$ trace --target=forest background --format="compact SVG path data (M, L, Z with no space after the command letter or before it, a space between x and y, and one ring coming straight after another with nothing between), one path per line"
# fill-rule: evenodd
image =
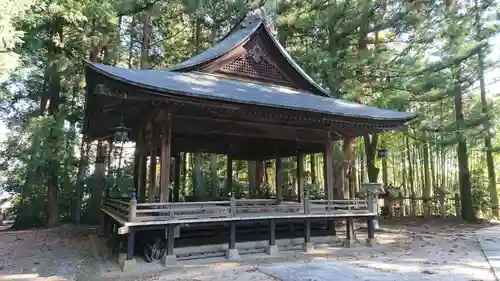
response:
M337 97L380 107L416 112L419 118L403 130L332 143L334 150L334 168L345 197L354 197L361 183L378 181L399 188L404 196L435 201L440 193L459 198L462 218L474 221L478 216L498 217L498 188L500 184L500 139L497 132L500 127L499 68L499 2L492 0L416 0L270 0L266 1L216 0L0 0L0 37L0 118L3 125L0 152L1 188L14 204L17 227L52 226L65 221L94 223L99 211L101 187L118 183L121 193L128 194L132 189L133 145L126 152L122 161L117 161L114 153L110 154L105 184L100 184L94 172L97 147L104 144L87 140L80 135L85 95L84 59L129 68L160 69L180 62L216 43L250 10L262 6L280 41L306 71ZM224 189L226 156L200 153L182 153L182 198L193 196L201 200ZM233 171L238 194L244 197L252 188L261 196L272 196L275 192L272 163L235 161ZM307 185L313 196L322 196L323 190L322 155L310 155L306 157ZM296 160L284 159L285 186L296 186ZM388 157L381 159L378 154L386 149Z

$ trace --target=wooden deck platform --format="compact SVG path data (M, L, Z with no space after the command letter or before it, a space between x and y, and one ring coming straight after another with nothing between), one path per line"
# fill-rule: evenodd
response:
M194 227L213 225L219 235L227 236L227 255L229 259L237 258L236 240L237 232L240 240L251 240L248 235L262 237L262 231L267 232L268 242L268 253L275 254L277 250L276 243L276 235L277 223L283 227L283 223L300 224L300 230L303 234L304 250L309 252L314 246L311 239L311 223L321 223L330 230L331 235L335 235L335 221L345 221L346 233L346 245L351 246L355 239L354 233L353 220L358 219L366 220L368 228L368 242L374 239L374 226L373 221L377 215L372 210L374 205L368 200L311 200L305 199L302 203L285 201L279 202L272 199L237 199L233 197L226 201L185 202L173 203L139 203L135 200L126 201L115 199L106 199L102 208L104 219L103 231L107 234L112 234L114 251L124 253L119 255L119 261L122 265L122 269L126 270L127 264L134 263L135 237L137 232L149 230L163 231L164 239L166 248L161 261L166 265L175 264L177 259L174 250L174 241L180 237L180 229L187 230ZM250 233L246 233L252 224L256 226L250 229ZM221 227L225 227L226 231L222 235ZM260 230L255 231L258 225Z
M278 204L272 199L233 199L225 201L188 202L168 203L138 203L134 200L126 201L115 199L106 199L101 210L124 227L119 230L119 234L128 234L128 227L136 227L152 225L171 225L236 221L282 219L347 218L376 216L376 214L369 210L369 200L312 200L301 203L283 201Z

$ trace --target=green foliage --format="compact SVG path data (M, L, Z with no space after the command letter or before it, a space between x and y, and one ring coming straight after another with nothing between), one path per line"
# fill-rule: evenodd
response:
M294 1L268 0L263 6L278 31L278 38L312 77L338 97L387 108L417 112L419 117L406 132L385 134L382 139L389 150L390 181L403 186L404 194L422 193L424 181L422 149L425 142L430 146L432 169L432 185L449 188L457 183L458 170L455 149L459 137L467 138L472 175L473 203L483 209L487 201L485 175L484 162L476 151L484 152L484 136L493 137L496 164L499 165L500 138L495 133L499 128L499 97L489 99L491 108L488 115L483 110L476 83L478 79L478 52L489 53L493 47L488 44L488 39L497 34L496 1L481 1L480 10L468 2L457 2L458 15L445 10L441 2L402 1L386 6L384 1ZM150 8L152 31L148 61L153 68L165 68L192 56L197 47L204 50L223 37L256 1L176 0L172 1L134 0L35 0L17 1L7 0L0 3L0 109L2 122L8 126L9 133L0 148L0 170L3 189L16 196L17 227L26 227L46 224L48 181L56 179L59 217L63 221L72 218L78 188L83 187L83 214L96 182L92 164L95 157L90 153L90 170L77 152L84 141L79 133L83 119L85 83L83 61L87 59L134 68L140 66L144 12ZM225 157L217 156L217 180L213 179L210 155L202 153L201 184L206 196L215 188L224 189L224 180L227 175ZM128 158L121 169L107 173L106 185L120 187L112 192L114 196L128 197L132 188L132 163ZM248 196L248 169L246 161L234 161L234 189L238 196ZM188 159L187 170L181 184L183 198L194 195L194 160ZM464 100L465 129L457 130L453 100L460 90ZM358 184L366 180L364 147L360 139L356 144ZM283 177L285 186L295 184L296 161L292 158L283 162ZM318 178L312 183L310 171L306 171L309 176L306 185L311 197L322 197L323 181ZM275 195L273 178L260 186L261 196ZM340 144L335 144L334 158L337 164L344 160ZM475 12L479 12L482 23L477 34ZM486 71L497 63L486 59ZM81 167L85 171L83 179L76 176ZM274 178L274 168L267 167L267 172ZM315 177L323 173L318 165ZM200 37L195 43L197 29Z

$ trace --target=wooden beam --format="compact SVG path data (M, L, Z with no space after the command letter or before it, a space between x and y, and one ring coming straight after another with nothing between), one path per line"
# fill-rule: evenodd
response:
M173 132L200 134L205 135L226 135L253 138L287 139L297 141L301 141L315 143L322 143L321 139L327 138L327 132L324 130L318 130L305 127L295 127L283 125L272 125L263 123L238 121L219 119L215 119L203 117L177 116L177 114L172 127Z
M167 116L166 124L162 124L161 145L162 143L161 156L161 166L160 195L160 201L163 203L169 201L169 193L170 177L171 155L171 116L169 113Z

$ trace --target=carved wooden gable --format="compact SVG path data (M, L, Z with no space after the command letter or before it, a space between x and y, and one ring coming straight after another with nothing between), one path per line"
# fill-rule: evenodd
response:
M230 53L219 63L213 65L207 69L210 72L239 77L250 80L254 80L268 83L295 87L286 76L286 75L273 58L273 52L265 48L266 46L259 36L256 36L245 44L238 47Z

